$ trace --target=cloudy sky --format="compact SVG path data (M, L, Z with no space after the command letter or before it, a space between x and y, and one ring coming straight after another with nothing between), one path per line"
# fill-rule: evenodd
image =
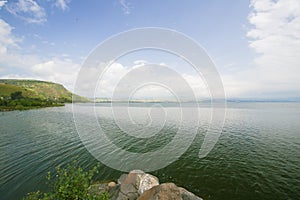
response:
M66 88L73 90L77 75L83 62L97 45L113 35L135 28L150 27L160 27L172 29L183 33L192 38L204 48L215 64L223 82L227 98L259 98L279 99L300 98L300 0L253 0L249 1L233 0L229 1L217 0L202 1L192 0L188 2L180 0L151 1L141 0L117 0L105 1L87 0L83 1L67 0L0 0L0 78L27 78L51 81L63 84ZM150 63L173 68L187 81L195 92L196 96L203 97L209 94L203 85L203 80L197 74L192 72L191 67L177 58L157 52L146 51L131 55L115 62L103 77L97 96L110 97L116 83L133 68ZM166 93L155 86L142 88L138 93L143 96L153 96L157 97ZM172 78L167 74L160 74L167 79Z

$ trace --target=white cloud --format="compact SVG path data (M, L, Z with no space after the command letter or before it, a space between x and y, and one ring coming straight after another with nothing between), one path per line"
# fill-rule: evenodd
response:
M121 4L123 11L125 15L129 15L131 12L132 6L131 8L130 3L125 0L119 0L120 5Z
M279 98L300 97L300 81L299 77L300 71L300 7L299 0L252 0L250 5L251 11L247 19L251 25L247 33L249 40L249 47L257 53L251 67L236 68L234 61L232 66L223 66L229 69L221 74L226 94L229 98L235 97L240 98Z
M92 97L95 95L97 97L104 97L111 98L118 86L118 91L117 98L127 98L125 94L128 90L128 86L134 86L134 88L138 90L133 94L133 98L160 99L175 99L175 96L162 85L156 80L164 80L171 84L172 88L169 89L182 88L182 83L174 74L170 74L168 70L163 70L159 67L157 71L149 68L142 63L147 63L147 61L143 61L137 60L133 66L127 67L119 63L113 62L102 75L102 76L98 78L99 68L95 67L84 68L81 72L81 77L83 77L78 84L80 88L77 88L77 92L82 95ZM180 74L177 72L182 79L186 81L196 97L200 99L205 97L209 97L209 94L205 84L199 76L186 74ZM150 81L149 84L143 85L138 85L136 84L144 81L142 80L153 80L153 82ZM124 84L118 85L120 81L125 78L126 80ZM108 65L101 63L98 67L103 67ZM99 81L95 91L95 80ZM160 65L161 67L166 68L168 67ZM133 72L134 70L138 70L137 72Z
M14 37L12 32L13 28L7 23L4 20L0 19L0 58L1 74L6 74L0 77L3 78L17 78L36 79L55 82L60 83L67 87L68 89L72 90L73 88L77 73L80 67L80 66L69 59L67 55L63 55L60 57L54 57L49 59L35 55L29 54L23 54L20 46L22 42L19 38ZM17 69L18 73L11 73L9 67L13 67Z
M228 75L224 77L224 83L231 86L230 90L239 93L248 92L248 94L262 95L269 95L280 96L281 94L286 95L293 95L300 96L300 81L299 77L300 71L300 7L299 0L252 0L250 5L252 10L248 18L249 21L252 26L246 35L250 38L249 46L257 52L257 56L254 61L255 67L234 74L234 76Z
M7 51L8 47L18 47L17 42L18 44L18 39L14 37L13 36L11 32L13 28L7 23L4 20L0 19L0 54L5 54Z
M74 86L78 71L79 71L80 67L80 65L75 63L71 60L62 58L55 58L57 57L50 59L42 61L42 57L35 60L36 64L32 64L32 66L26 67L25 66L19 67L19 71L23 71L21 70L25 68L26 74L18 73L12 73L1 76L0 78L27 79L35 79L40 80L49 81L62 84L69 90L72 91L74 90ZM0 69L3 71L7 70L4 68L5 69ZM28 57L30 57L29 54Z
M49 81L62 84L69 90L72 91L74 90L74 86L78 71L79 71L80 67L80 65L75 63L70 60L68 60L60 58L54 58L35 64L31 67L26 68L27 73L26 74L22 74L18 73L19 74L12 73L1 76L0 78L27 79L35 79L40 80ZM5 68L0 70L5 70Z
M69 4L71 0L56 0L54 4L54 6L55 6L60 9L64 11L69 8L68 6L68 2Z
M63 84L67 88L72 91L73 91L74 87L75 79L76 81L77 74L81 66L75 63L71 60L66 58L59 58L55 57L53 58L45 61L34 65L30 68L30 70L38 79L43 80L50 81Z
M15 37L12 32L14 28L2 19L0 19L0 54L1 78L34 79L57 82L62 84L72 91L79 67L78 63L75 63L65 55L58 57L48 58L32 54L25 54L21 47L22 45L22 39ZM6 7L9 12L29 23L42 23L46 21L46 14L43 8L38 5L34 0L20 0L16 2L8 2ZM40 36L35 33L34 37L38 38L44 43L49 43ZM61 8L65 9L64 5L60 4Z
M22 39L20 38L15 37L12 32L13 31L13 27L12 27L6 22L2 19L0 19L0 63L2 66L6 66L22 68L24 69L29 67L33 64L40 62L40 58L38 56L32 55L27 55L19 52L23 50L20 46L22 42ZM2 72L5 71L3 68Z
M111 97L115 88L116 88L119 81L129 70L125 68L122 64L118 63L113 63L103 75L99 83L99 89L97 93L98 96Z
M1 0L0 3L0 10L7 2L7 0Z
M40 6L39 5L36 1L32 0L19 0L16 2L9 2L6 7L7 10L12 14L28 23L32 23L41 24L47 21L46 17L46 13L44 9Z
M194 75L186 74L182 74L182 76L187 82L192 89L196 97L197 98L201 99L202 98L206 98L210 97L210 94L206 85L206 84L203 79L199 76L192 74Z
M230 73L225 72L221 75L224 85L228 97L266 97L295 96L300 97L300 81L299 77L300 71L300 7L299 0L251 0L251 12L248 18L251 27L247 33L249 40L249 46L254 49L257 54L253 68L241 69L236 69L236 63L230 63L226 67ZM13 28L8 24L4 20L0 19L0 64L10 66L19 67L28 71L28 74L17 74L11 73L5 77L15 77L34 78L57 82L65 85L68 89L72 89L74 81L80 66L64 56L58 57L48 58L32 55L27 55L20 53L21 40L12 34ZM103 96L110 97L117 83L130 69L119 63L114 63L105 74L101 82L101 86L98 91L98 96ZM46 18L46 15L41 7L34 0L19 0L15 3L8 2L5 6L15 15L21 17L28 16L28 13L40 13L33 19ZM181 73L182 77L187 81L194 91L197 97L207 97L208 93L207 89L201 78L193 75ZM165 95L166 90L157 88L157 86L152 86L140 91L138 95L143 95L149 97L154 96ZM85 70L86 75L86 79L84 83L88 89L90 79L97 74L97 68L96 67ZM124 0L119 0L122 6L125 14L129 14L131 9L128 3ZM56 6L63 10L67 9L67 3L70 1L62 1L56 0ZM148 62L144 60L137 60L132 68L145 65ZM165 73L163 76L171 81L173 79ZM1 74L5 73L6 68L1 68ZM166 63L160 63L161 66L166 66ZM146 71L143 77L147 76ZM176 87L176 81L173 86Z
M21 75L19 74L12 74L14 73L10 74L4 75L0 77L2 79L26 79L33 80L37 80L37 78L34 78L30 76L22 74Z
M147 64L147 61L145 60L137 60L133 62L135 65L143 65Z

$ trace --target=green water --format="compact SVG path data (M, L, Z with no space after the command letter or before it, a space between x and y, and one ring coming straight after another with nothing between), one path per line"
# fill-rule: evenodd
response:
M208 122L204 120L192 144L179 160L164 168L150 173L159 177L160 182L174 182L179 185L206 199L300 199L300 103L228 103L225 125L221 136L215 147L205 159L198 159L198 153L208 126ZM64 166L76 158L85 169L95 165L99 162L87 151L78 136L73 119L72 106L67 104L65 107L49 108L36 110L4 112L0 114L0 200L20 199L28 192L39 189L46 190L45 177L48 171L53 171L58 164ZM99 122L109 133L109 138L120 147L132 151L152 151L171 141L176 131L176 125L162 129L159 137L151 137L151 140L141 140L134 137L128 137L121 132L108 112L109 108L104 104L99 104L96 109ZM100 164L100 173L96 179L116 179L123 173ZM131 109L138 113L149 105L139 104ZM182 109L195 109L192 104ZM174 110L174 105L164 108L168 110ZM206 106L203 106L203 116L207 113ZM190 127L185 127L187 132L194 125L190 123ZM76 105L83 107L92 105ZM154 160L156 158L144 158ZM130 122L124 121L125 125ZM138 117L135 121L139 121Z

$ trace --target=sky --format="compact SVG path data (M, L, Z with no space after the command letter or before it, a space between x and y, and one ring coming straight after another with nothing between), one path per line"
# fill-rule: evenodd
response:
M67 0L0 0L0 78L36 79L55 82L62 84L68 89L73 91L75 82L81 67L85 60L97 45L116 34L136 28L151 27L158 27L170 29L183 33L194 40L203 47L215 64L222 80L227 98L282 99L300 99L300 5L299 0L232 0L228 1L218 0L192 0L188 1L176 0L153 1L139 0L87 0L83 1ZM171 66L189 83L198 98L209 96L205 83L199 75L193 72L192 67L176 56L156 51L142 51L127 56L116 61L102 78L99 90L96 95L100 97L110 97L117 82L133 68L150 63ZM158 98L167 92L154 86L142 88L137 94L140 98L154 96ZM172 78L167 74L160 74L167 79Z

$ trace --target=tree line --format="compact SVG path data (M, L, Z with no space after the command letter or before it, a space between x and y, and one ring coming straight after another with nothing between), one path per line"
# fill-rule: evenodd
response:
M10 97L5 97L7 98L1 97L0 102L0 110L25 110L35 108L49 107L56 106L63 106L64 104L64 102L62 101L58 101L50 99L45 100L37 98L32 98L24 97L22 93L22 91L17 91L10 94Z

